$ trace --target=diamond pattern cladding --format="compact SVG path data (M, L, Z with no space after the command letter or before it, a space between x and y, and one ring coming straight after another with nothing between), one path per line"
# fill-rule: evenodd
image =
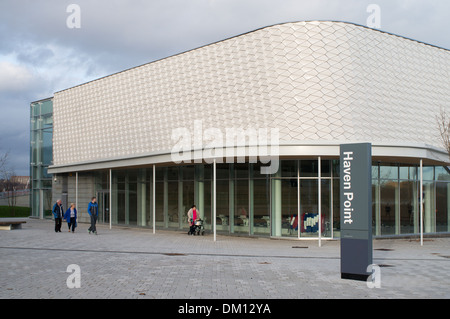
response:
M441 107L450 109L450 51L352 24L337 22L299 22L272 26L115 74L56 93L54 99L54 135L53 140L54 166L124 157L130 157L151 152L170 152L173 145L171 134L173 128L184 127L195 131L194 120L203 120L203 130L213 126L225 132L225 128L279 128L281 141L355 141L413 143L424 143L440 147L435 116Z

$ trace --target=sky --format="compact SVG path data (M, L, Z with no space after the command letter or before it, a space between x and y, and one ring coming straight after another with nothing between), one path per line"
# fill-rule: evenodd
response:
M374 11L367 11L369 5L376 4L380 10L377 21L381 30L445 48L450 50L450 0L244 0L17 0L0 0L0 155L9 152L10 164L17 175L29 175L30 119L29 109L31 102L50 97L56 92L117 72L202 46L263 27L286 22L317 20L342 21L365 25L373 21Z

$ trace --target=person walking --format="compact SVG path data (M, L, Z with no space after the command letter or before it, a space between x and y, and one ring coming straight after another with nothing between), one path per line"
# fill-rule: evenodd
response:
M71 203L70 207L66 212L64 215L64 219L68 222L69 233L71 230L72 227L72 232L73 234L77 225L77 211L74 203Z
M58 199L56 203L54 205L52 211L54 217L55 223L55 232L61 232L61 227L62 219L64 212L62 203L60 199Z
M92 232L97 235L96 227L96 223L98 216L98 205L96 201L96 197L92 197L91 202L89 202L88 207L88 209L87 209L90 216L91 221L91 225L89 229L88 230L89 234Z

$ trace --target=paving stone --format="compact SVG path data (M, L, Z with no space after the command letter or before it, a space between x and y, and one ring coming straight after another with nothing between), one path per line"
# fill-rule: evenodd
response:
M183 232L158 230L155 235L148 229L98 226L99 236L89 235L86 230L89 226L81 223L75 233L54 233L52 221L30 219L22 230L0 231L0 298L47 298L68 299L115 298L126 299L145 298L168 299L233 299L362 298L450 298L450 259L444 256L450 256L450 238L436 238L426 242L422 248L417 241L401 240L374 240L374 263L381 265L381 288L369 289L366 283L340 279L339 241L323 241L320 248L315 241L300 242L303 249L292 249L300 244L295 240L274 240L266 238L255 239L242 237L218 236L215 243L212 236L195 237L187 235ZM71 273L66 270L71 263L80 266L81 287L69 289L66 282Z

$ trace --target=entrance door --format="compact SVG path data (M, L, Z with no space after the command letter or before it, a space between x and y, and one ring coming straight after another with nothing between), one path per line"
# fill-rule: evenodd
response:
M105 223L109 223L110 218L109 207L109 199L110 193L109 195L109 190L101 190L97 192L97 195L98 209L99 215L98 222Z

